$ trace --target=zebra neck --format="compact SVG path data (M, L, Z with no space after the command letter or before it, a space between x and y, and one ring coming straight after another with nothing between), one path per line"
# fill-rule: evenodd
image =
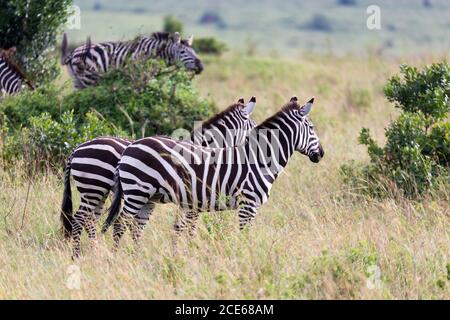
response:
M149 58L160 58L164 59L168 63L172 62L174 57L172 48L173 43L171 41L158 39L154 38L144 38L141 40L142 44L142 49Z
M269 183L273 183L279 175L284 169L295 150L295 145L296 127L289 129L283 126L277 128L271 127L259 127L253 131L246 146L248 159L251 166L258 172L259 172L261 177L265 179Z

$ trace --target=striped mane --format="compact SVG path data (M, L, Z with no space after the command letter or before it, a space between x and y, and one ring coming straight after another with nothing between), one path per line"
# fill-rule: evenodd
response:
M173 33L165 32L153 32L150 37L161 41L172 41L172 39ZM184 45L189 46L188 41L189 40L181 39L181 43Z
M288 113L291 111L295 109L300 109L301 107L297 102L293 101L288 103L281 108L278 112L266 119L262 122L256 127L253 129L258 129L267 128L269 124L271 124L274 120L278 118L284 113Z
M202 127L205 128L209 127L211 124L215 123L220 119L224 117L224 115L229 113L236 108L241 107L242 109L243 105L241 104L233 104L228 107L220 112L215 114L215 115L210 118L202 123Z

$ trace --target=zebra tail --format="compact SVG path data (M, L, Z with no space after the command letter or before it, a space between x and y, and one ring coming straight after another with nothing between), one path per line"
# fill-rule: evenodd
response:
M63 234L65 239L70 239L72 232L73 208L71 190L70 176L71 166L71 158L69 158L64 173L64 184L63 199L62 203L60 216L62 224L62 228Z
M64 33L61 48L61 64L64 65L66 64L67 55L68 51L68 42L67 35L68 34Z
M118 218L120 211L121 207L121 203L123 191L120 182L119 174L118 170L116 170L114 178L114 188L113 186L114 193L112 202L111 206L109 210L108 216L105 221L102 228L101 233L105 233L114 221Z

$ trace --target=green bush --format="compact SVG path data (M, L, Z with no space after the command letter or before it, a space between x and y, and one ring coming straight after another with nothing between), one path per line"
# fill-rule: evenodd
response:
M220 41L215 38L211 37L207 37L203 38L194 38L193 44L192 46L197 53L208 54L216 55L220 55L227 50L227 47L225 43Z
M62 99L60 96L60 89L53 85L45 85L47 86L42 86L33 91L23 91L20 95L12 96L6 96L4 100L0 102L0 113L3 117L4 121L3 125L8 125L10 128L15 130L28 125L31 117L38 116L45 112L49 113L53 119L55 119L60 116L60 110Z
M170 33L179 32L181 35L183 31L183 25L181 21L175 17L170 15L164 18L164 21L163 30Z
M181 68L171 67L167 68L162 62L154 61L148 61L140 63L130 64L121 69L114 70L106 75L97 86L88 88L74 92L65 98L63 104L63 110L77 110L76 123L84 123L84 115L94 109L103 116L105 120L124 130L129 135L135 138L158 134L170 134L177 128L192 130L194 121L207 118L214 109L214 105L210 102L201 98L191 83L191 75Z
M371 137L368 129L363 128L359 137L359 143L367 146L370 159L370 163L366 165L349 164L341 167L341 172L346 183L368 194L379 196L391 192L393 187L399 190L408 197L417 197L433 189L433 186L449 179L450 139L450 125L448 121L450 106L450 71L446 62L434 64L419 72L416 68L401 66L402 77L396 76L391 78L385 88L385 93L389 101L394 102L395 106L402 110L399 118L392 122L385 131L386 143L384 147L380 147Z
M46 167L61 167L73 148L78 144L98 136L107 135L117 135L134 138L159 134L169 135L177 128L192 130L194 121L205 120L215 109L214 104L201 98L191 83L191 75L177 67L166 67L163 62L149 61L144 63L129 64L121 70L115 70L107 74L97 86L73 92L65 96L61 95L62 89L52 85L43 85L39 89L7 98L0 102L0 127L1 157L5 166L13 166L16 160L22 160L33 170L39 170Z
M18 160L23 161L32 173L44 169L59 169L65 162L73 149L79 144L95 137L103 135L124 135L124 134L102 119L94 112L86 113L86 121L81 126L77 127L74 119L74 113L71 111L62 114L59 120L54 120L49 113L45 112L39 116L30 117L28 126L14 131L3 130L3 140L4 144L1 153L4 163L11 164Z
M52 80L58 75L60 69L58 64L58 60L54 56L54 50L56 42L56 37L60 27L67 19L71 12L68 10L73 1L71 0L41 0L37 1L23 0L0 0L0 36L1 42L0 47L6 49L14 46L18 49L15 56L20 66L22 66L30 78L38 84Z

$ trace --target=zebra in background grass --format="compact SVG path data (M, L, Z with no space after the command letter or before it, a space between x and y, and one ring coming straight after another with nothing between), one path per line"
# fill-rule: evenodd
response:
M242 228L254 219L257 211L268 199L273 184L295 151L305 155L313 162L318 163L325 154L312 124L308 118L314 99L301 106L297 103L297 98L293 97L287 105L274 115L253 129L250 133L245 144L232 148L210 149L160 136L141 139L129 145L124 152L118 166L118 176L120 183L115 193L108 217L102 230L106 232L107 228L114 222L113 237L117 248L126 226L130 227L133 240L137 243L156 203L177 203L185 213L181 221L176 222L174 227L178 233L186 229L194 229L199 212L238 209L240 228ZM124 206L120 211L122 195L125 201ZM144 207L146 215L142 214Z
M11 95L17 94L22 88L23 83L25 83L33 90L36 88L26 76L19 66L13 61L11 57L16 51L16 47L12 47L6 50L0 50L0 92L3 92L4 94Z
M64 192L61 213L62 228L65 239L74 238L74 256L78 256L80 249L80 240L82 229L85 228L90 239L94 240L96 236L96 224L103 210L105 201L114 184L114 175L119 161L124 150L132 142L127 140L113 137L99 137L79 145L72 153L69 158L65 169ZM237 104L234 104L206 121L192 132L191 139L192 143L207 147L231 147L244 143L247 133L257 125L250 117L256 105L256 100L253 96L248 103L244 104L243 98L239 99ZM71 174L74 179L81 198L81 202L77 212L73 215L70 179Z
M68 53L68 44L67 35L64 34L62 45L62 54L61 61L62 65L67 65L70 74L74 81L75 88L80 89L96 85L104 73L113 68L119 68L129 59L133 60L142 59L151 59L160 58L164 60L167 64L172 65L179 63L185 66L188 70L193 71L198 74L203 71L203 65L192 47L193 36L186 40L181 38L179 33L154 32L150 37L142 36L132 41L120 42L106 42L95 44L88 43L75 49L70 53Z

